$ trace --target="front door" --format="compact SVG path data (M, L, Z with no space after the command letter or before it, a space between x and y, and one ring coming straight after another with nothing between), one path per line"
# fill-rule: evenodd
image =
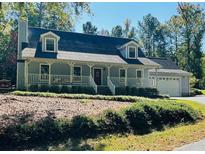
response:
M101 72L102 74L101 69L96 69L95 67L94 72L94 80L97 85L101 85Z

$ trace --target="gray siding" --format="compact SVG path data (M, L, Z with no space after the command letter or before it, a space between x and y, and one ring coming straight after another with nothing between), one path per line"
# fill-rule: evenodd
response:
M189 76L182 76L181 79L181 88L182 92L181 90L182 96L186 96L189 95Z
M25 66L24 62L17 62L17 72L18 70L17 75L17 84L16 82L17 86L17 89L21 90L25 89L25 81L24 74L25 76L24 70L25 72Z

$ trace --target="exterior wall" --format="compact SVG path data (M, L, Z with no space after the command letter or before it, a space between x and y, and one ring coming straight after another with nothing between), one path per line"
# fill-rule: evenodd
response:
M51 66L51 74L56 75L69 75L70 73L70 66L68 64L60 63L52 63Z
M189 94L189 76L182 76L181 81L182 97L183 96L188 96Z
M112 66L110 69L110 76L113 83L114 84L117 86L129 86L133 87L134 86L139 86L137 85L136 74L136 69L140 69L138 67L134 67L126 68L124 69L127 70L126 78L127 76L127 81L125 80L124 84L121 84L119 81L119 70L125 67L117 66ZM70 75L70 66L67 64L65 63L55 62L50 64L50 70L51 75L56 75L63 76ZM40 70L40 65L43 64L48 64L50 63L44 62L46 63L40 62L33 62L35 61L28 63L28 74L32 76L32 75L36 76L35 79L37 79L39 78ZM91 76L93 77L94 68L100 68L102 71L102 85L107 85L108 69L109 68L105 65L101 64L96 65L92 66L91 71ZM89 80L88 78L90 75L90 67L86 64L75 63L74 66L78 66L82 68L82 82L87 82L88 84ZM147 78L148 73L148 69L141 69L143 72L142 84L144 87L148 87L148 81L147 83L148 76Z
M21 90L25 89L25 77L24 79L25 73L25 63L23 62L17 62L17 80L16 85L17 83L17 89Z

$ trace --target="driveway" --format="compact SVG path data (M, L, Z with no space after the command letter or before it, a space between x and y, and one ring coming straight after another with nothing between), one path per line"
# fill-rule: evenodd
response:
M203 140L189 144L183 146L178 148L174 149L174 151L205 151L205 139L203 139ZM180 99L189 100L196 101L200 103L205 104L205 96L199 95L198 96L192 97L171 97L174 99Z
M196 101L200 103L205 104L205 96L201 95L197 95L199 96L191 97L170 97L173 99L180 99L189 100Z

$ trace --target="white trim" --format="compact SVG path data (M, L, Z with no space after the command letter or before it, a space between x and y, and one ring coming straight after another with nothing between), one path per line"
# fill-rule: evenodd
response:
M138 43L137 43L134 41L130 41L125 44L119 47L118 49L122 49L123 47L127 46L132 43L133 43L137 46L139 46Z
M103 68L101 67L93 67L93 71L92 76L93 74L93 80L94 78L94 70L96 69L100 69L101 71L101 85L103 85Z
M129 46L127 47L128 51L127 49L128 57L130 59L136 59L137 55L138 55L137 52L137 48L134 46ZM135 57L130 57L130 48L134 48L135 50Z
M51 73L51 64L45 63L40 63L39 66L39 81L46 81L50 82L49 81L50 76L48 79L49 80L44 79L46 80L42 79L41 78L41 66L44 65L48 65L49 67L49 74L48 72L49 77Z
M51 35L57 38L58 42L60 38L60 37L54 33L50 31L48 32L43 34L42 33L40 37L40 41L42 41L42 38L48 35Z
M49 37L45 37L45 44L44 42L45 51L43 52L56 52L57 50L56 46L57 44L56 39L54 38ZM49 40L49 39L54 41L54 50L53 51L51 50L47 50L47 40Z
M74 83L77 82L81 82L82 80L82 66L80 65L75 65L74 63L72 71L72 83L73 81ZM75 67L79 67L80 69L80 77L79 75L80 79L80 80L75 81L77 80L73 80L74 77L78 77L79 76L75 76L74 73L74 69Z

